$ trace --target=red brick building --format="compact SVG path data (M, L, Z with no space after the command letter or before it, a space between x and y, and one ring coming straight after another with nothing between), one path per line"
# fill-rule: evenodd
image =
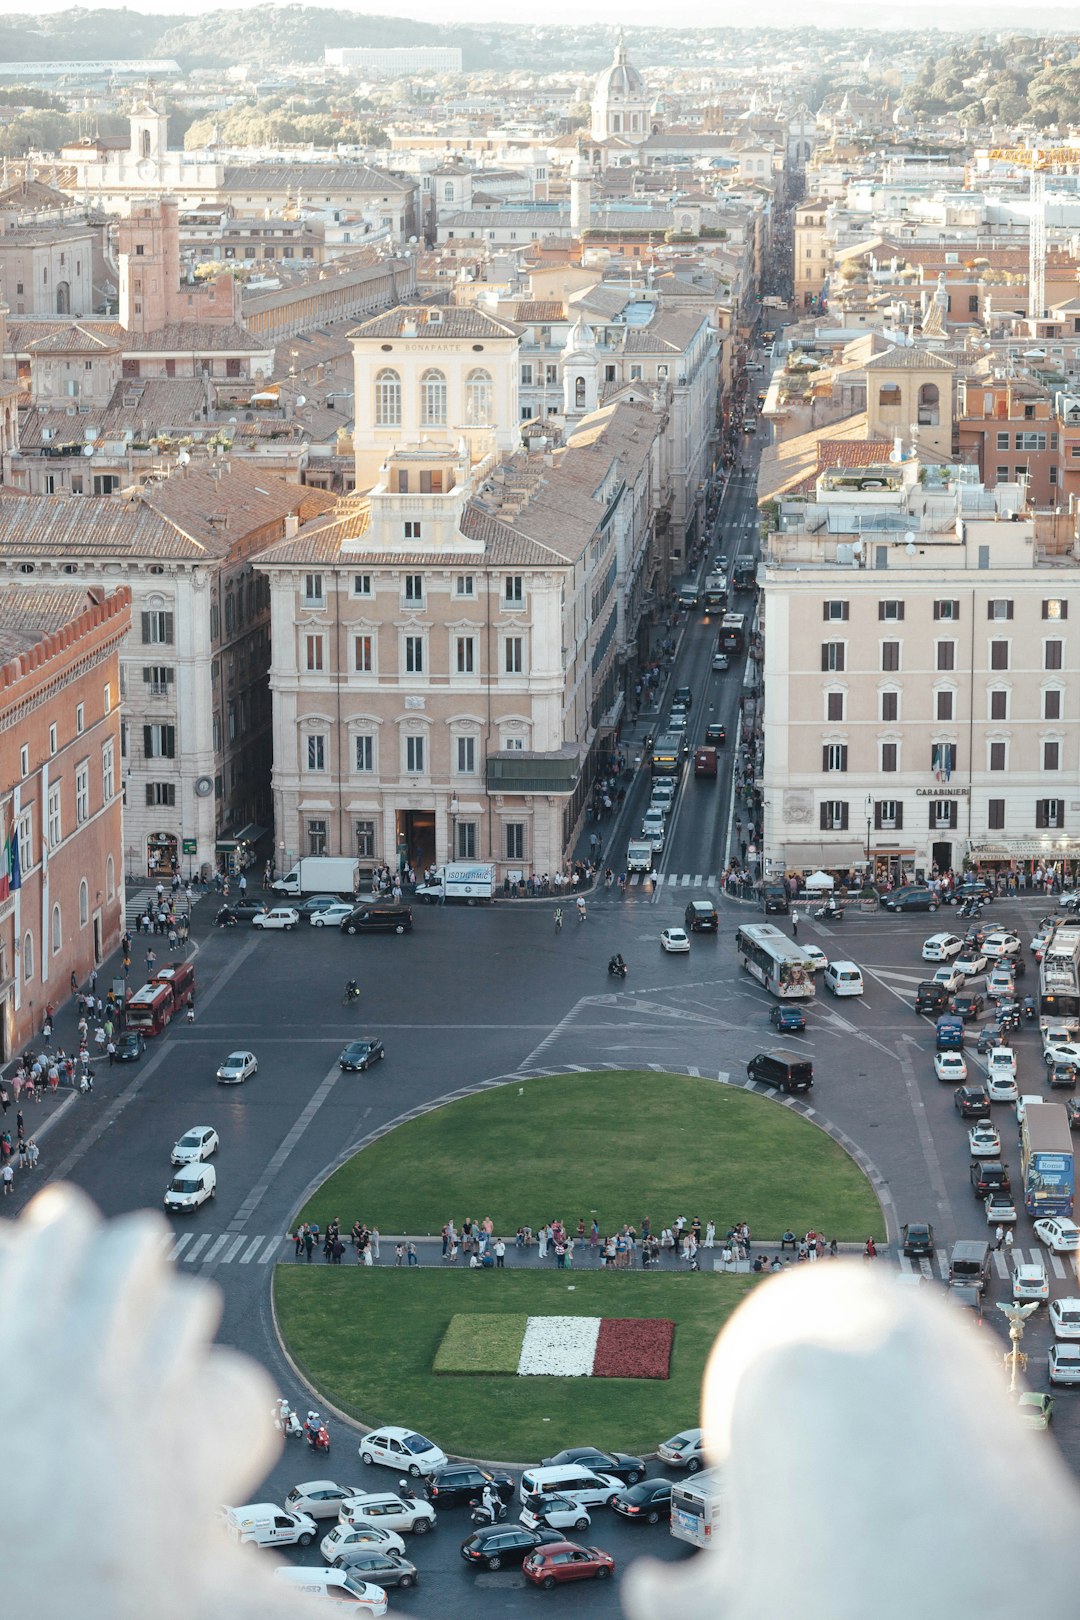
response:
M107 595L100 588L0 586L0 1061L7 1061L39 1030L47 1006L67 999L72 972L79 981L118 944L123 914L123 852L118 650L130 626L130 591L125 585Z
M1028 477L1030 504L1043 508L1064 502L1061 480L1061 452L1059 446L1059 425L1046 389L1025 379L980 380L967 378L960 383L955 423L960 460L977 465L986 488Z

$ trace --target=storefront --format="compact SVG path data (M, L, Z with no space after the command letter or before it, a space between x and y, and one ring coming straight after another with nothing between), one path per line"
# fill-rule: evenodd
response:
M178 870L178 840L176 835L168 832L160 831L148 835L146 856L148 876L156 881L165 878L171 878L174 871Z
M255 847L260 839L266 835L267 829L255 824L248 824L234 833L225 832L216 840L215 847L219 867L226 876L235 877L255 863L257 856Z
M1028 839L1004 839L968 844L967 861L983 875L1009 877L1013 872L1028 882L1039 872L1059 875L1063 882L1074 883L1080 875L1080 839L1071 836L1048 834Z

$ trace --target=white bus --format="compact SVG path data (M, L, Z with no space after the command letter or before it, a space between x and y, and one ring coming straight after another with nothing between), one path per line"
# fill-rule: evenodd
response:
M723 1492L720 1468L713 1468L699 1473L674 1485L671 1494L670 1531L673 1536L688 1542L700 1549L713 1545L714 1533L719 1537Z
M782 999L810 999L816 994L812 959L792 940L773 924L755 924L741 927L736 934L736 946L741 965L773 994Z
M1039 1012L1045 1018L1066 1020L1075 1024L1080 1018L1080 926L1071 923L1058 927L1045 949L1040 967L1040 993Z

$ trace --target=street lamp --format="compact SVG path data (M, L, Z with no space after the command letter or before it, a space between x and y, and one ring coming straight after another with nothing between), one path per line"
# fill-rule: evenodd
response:
M459 800L455 790L450 797L449 808L451 820L451 841L450 860L456 859L456 830L459 807Z
M866 839L865 857L868 881L870 873L870 847L871 825L873 810L873 800L871 795L867 794L865 799Z
M997 1305L1008 1321L1011 1348L1004 1358L1005 1362L1010 1368L1009 1392L1014 1393L1018 1387L1018 1375L1025 1369L1027 1362L1027 1354L1020 1351L1019 1346L1023 1336L1026 1319L1038 1308L1038 1301L1020 1305L998 1301Z

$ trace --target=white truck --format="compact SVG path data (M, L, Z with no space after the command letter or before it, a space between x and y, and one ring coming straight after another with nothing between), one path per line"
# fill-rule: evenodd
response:
M653 844L648 840L644 838L638 840L630 840L627 849L627 871L632 872L648 873L652 870L653 858Z
M438 868L416 888L416 896L429 904L436 904L444 900L464 900L471 904L492 898L495 892L496 870L492 863L454 862Z
M359 864L353 857L310 856L301 858L288 873L274 882L272 886L276 893L297 897L318 893L354 895L359 891Z

